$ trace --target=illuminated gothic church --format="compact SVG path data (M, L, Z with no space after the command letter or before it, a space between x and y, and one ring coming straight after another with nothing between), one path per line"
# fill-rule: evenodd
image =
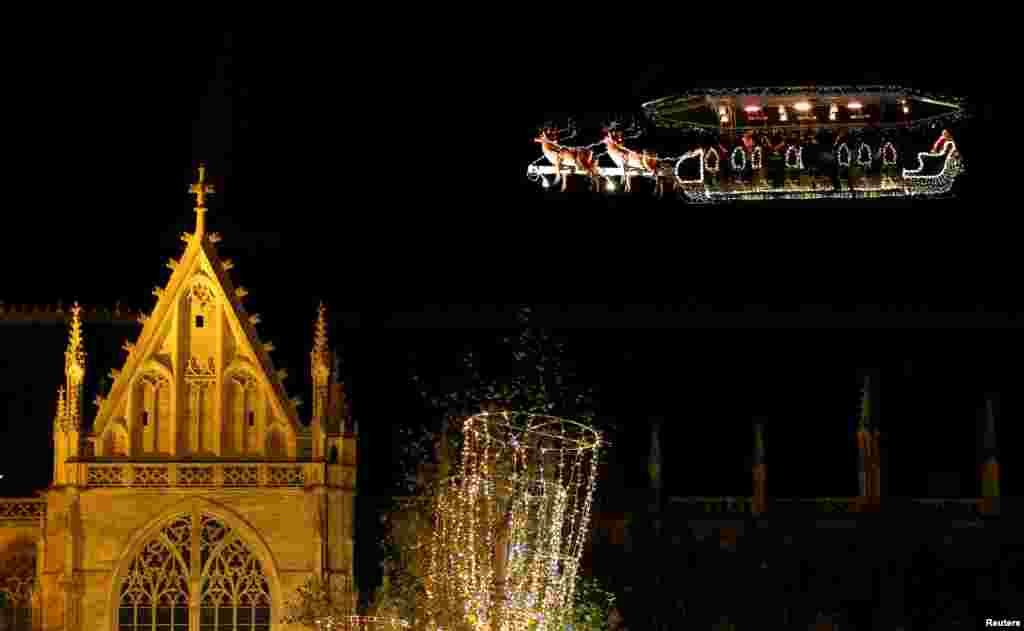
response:
M73 308L65 360L65 383L57 389L58 401L54 420L53 483L34 500L0 500L0 598L0 629L7 631L267 630L289 628L281 623L285 601L313 574L349 581L353 570L353 505L356 475L356 433L328 346L325 312L321 305L311 357L313 384L312 418L303 423L270 359L271 345L260 342L254 325L259 321L242 306L245 291L230 281L231 262L217 256L218 234L205 231L205 195L212 191L199 173L195 232L181 236L187 245L182 257L167 264L174 271L165 287L154 291L159 300L134 344L125 342L123 368L110 372L114 384L105 398L97 397L97 413L87 434L83 416L83 379L91 364L83 349L84 329L78 305Z

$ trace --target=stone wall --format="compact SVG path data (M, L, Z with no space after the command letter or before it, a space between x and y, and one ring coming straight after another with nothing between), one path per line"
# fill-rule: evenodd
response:
M274 623L283 615L283 603L294 596L295 590L319 567L321 555L318 497L328 497L312 488L248 489L181 489L95 488L80 491L69 487L49 492L44 559L42 566L42 630L113 630L113 618L120 596L120 580L143 545L176 515L197 511L216 517L240 536L259 561L270 586ZM334 509L326 512L330 520L343 522L327 526L335 537L329 548L330 570L352 573L351 546L345 545L352 535L348 510ZM73 580L67 583L68 566ZM74 621L77 600L78 624ZM284 629L283 625L276 624L271 628Z

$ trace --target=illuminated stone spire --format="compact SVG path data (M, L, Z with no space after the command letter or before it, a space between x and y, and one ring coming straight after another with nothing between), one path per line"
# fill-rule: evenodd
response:
M325 449L325 427L329 410L329 380L331 372L331 355L328 349L328 341L326 315L326 309L321 301L318 308L317 318L314 327L314 342L311 354L311 372L313 380L313 414L311 426L314 444L313 451L313 457L318 459L323 457Z
M65 391L64 385L58 388L58 395L55 419L55 422L62 431L65 423L66 410Z
M198 181L190 187L190 193L196 196L196 204L194 209L197 215L196 222L196 229L194 238L202 239L205 231L206 195L216 192L214 187L206 182L206 172L205 163L200 163Z
M69 429L67 420L65 394L65 387L61 385L58 389L58 395L53 432L53 483L57 485L66 484L65 463L68 456L67 451L68 442L67 438Z
M84 348L81 324L81 308L77 302L71 308L72 315L69 334L69 340L65 355L65 369L67 398L66 403L66 413L67 421L73 429L78 430L81 425L83 381L86 369Z
M314 353L322 355L324 363L326 363L328 337L327 336L327 324L325 316L326 311L323 303L319 302L318 314L314 329Z

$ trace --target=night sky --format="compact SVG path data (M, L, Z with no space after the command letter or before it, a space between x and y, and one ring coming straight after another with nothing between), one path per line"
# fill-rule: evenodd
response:
M536 87L487 110L510 121L499 142L473 121L452 138L442 122L395 118L365 104L375 92L373 73L358 64L345 65L342 93L331 77L338 71L312 48L269 49L242 35L213 34L153 58L102 45L45 73L25 70L26 86L11 142L25 151L10 159L0 300L13 304L81 301L152 309L152 290L170 277L163 263L182 252L178 234L193 229L194 216L186 189L196 160L205 159L217 188L207 225L225 237L219 249L237 263L232 277L251 291L246 306L262 315L261 336L276 343L275 361L290 371L286 386L310 405L308 355L317 300L331 308L331 341L339 350L371 464L361 492L389 494L391 426L419 421L425 413L407 376L413 362L431 379L457 369L456 355L469 343L486 351L515 323L513 300L536 301L536 321L564 336L582 379L599 387L598 414L615 419L616 486L644 486L650 417L663 416L666 491L681 495L750 494L751 419L765 418L770 492L790 496L855 495L856 465L852 429L861 377L869 372L878 386L878 419L890 436L890 493L926 496L929 472L957 472L963 496L977 493L977 420L987 392L996 396L1004 494L1019 494L1024 477L1007 445L1020 444L1024 342L1015 286L1003 279L1018 262L1004 245L1009 220L991 210L995 198L974 183L975 196L946 203L820 207L706 208L638 200L550 200L523 176L537 148L529 139L535 125L564 114L631 111L645 100L700 84L678 65L624 65L515 77ZM52 464L48 441L67 334L60 327L4 325L0 335L0 496L26 494L47 485ZM120 344L139 327L86 327L91 379L97 379L123 360ZM960 91L937 71L914 79L846 72L819 76L819 83L902 82L924 89ZM961 144L974 169L992 157L981 150L979 122ZM480 146L487 161L436 151L437 143ZM361 136L380 128L381 138L371 143ZM977 138L979 152L968 153L967 137ZM373 158L366 145L391 153Z

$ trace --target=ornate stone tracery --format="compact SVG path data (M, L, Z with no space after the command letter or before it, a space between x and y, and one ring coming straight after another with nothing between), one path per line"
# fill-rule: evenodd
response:
M187 379L197 379L202 380L215 378L216 374L216 369L213 357L208 358L205 364L197 357L191 356L188 362L185 373Z
M233 530L217 518L201 514L181 516L172 520L150 541L146 543L131 565L121 584L118 618L118 631L150 630L155 619L158 628L190 629L190 618L204 629L215 631L230 630L269 631L271 602L268 579L259 560Z
M9 604L4 608L0 608L0 628L15 631L27 630L31 628L32 595L35 582L36 559L34 546L22 546L0 557L0 590Z
M193 307L204 312L209 312L216 304L215 293L204 283L200 282L196 282L189 288L188 298Z

